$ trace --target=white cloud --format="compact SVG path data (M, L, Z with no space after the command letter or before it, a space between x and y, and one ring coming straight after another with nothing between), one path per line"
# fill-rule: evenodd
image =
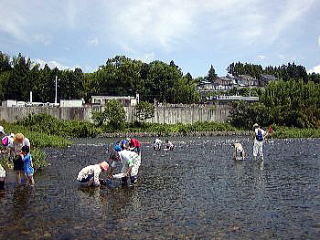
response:
M94 39L89 39L87 42L88 46L98 46L99 42L98 38L92 38Z
M320 75L320 65L316 65L318 66L314 66L312 69L308 70L308 73L314 73L312 72L316 73L319 73Z
M53 69L57 67L60 70L73 70L78 67L80 66L72 66L74 67L67 66L58 62L54 60L46 61L42 59L32 59L32 60L35 64L39 64L40 66L40 68L44 68L46 64L47 64L50 69Z
M51 44L51 40L50 37L47 36L43 34L34 34L31 39L32 41L37 43L41 43L46 46L50 45Z
M266 58L266 56L264 55L258 55L256 58L259 60L265 60Z
M149 63L155 60L155 54L152 52L148 53L146 53L140 56L135 57L135 58L147 63Z

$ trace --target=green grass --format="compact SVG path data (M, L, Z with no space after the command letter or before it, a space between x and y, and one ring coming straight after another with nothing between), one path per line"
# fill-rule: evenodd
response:
M0 122L0 125L5 128L6 133L17 133L21 132L30 140L31 148L31 152L33 159L33 164L35 168L41 168L45 167L49 164L46 160L46 155L43 148L48 147L65 147L73 143L71 141L60 136L51 135L41 132L31 130L26 127L15 124L3 122ZM0 163L4 166L8 167L9 162L7 157L2 157Z
M320 138L320 129L312 128L303 128L305 129L288 127L279 126L275 126L274 128L273 126L274 131L271 136L274 138L316 138Z

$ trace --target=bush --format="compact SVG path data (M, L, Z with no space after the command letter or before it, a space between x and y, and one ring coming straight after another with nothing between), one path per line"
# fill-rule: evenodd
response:
M153 117L154 117L154 109L155 109L153 104L147 102L141 101L137 106L135 116L141 121L145 121L143 120L149 119Z
M34 115L30 115L24 119L18 122L17 124L24 126L29 129L33 131L37 131L41 133L45 133L51 135L56 135L66 137L94 137L103 132L102 130L91 123L83 121L68 121L60 120L50 115L46 114L36 114Z

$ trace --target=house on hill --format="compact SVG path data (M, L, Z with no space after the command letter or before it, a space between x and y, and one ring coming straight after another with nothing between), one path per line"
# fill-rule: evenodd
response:
M215 88L216 90L225 91L230 90L234 88L236 84L236 82L233 76L229 75L228 75L224 77L217 77L215 80L214 85L215 83Z
M211 82L205 81L201 81L197 86L197 90L200 92L205 92L214 91L215 89L215 87L213 83Z
M259 80L249 75L238 75L240 76L236 76L236 81L240 87L258 87L259 85Z
M259 86L263 87L267 86L270 81L275 81L276 79L277 78L273 75L263 74L261 74L259 81Z

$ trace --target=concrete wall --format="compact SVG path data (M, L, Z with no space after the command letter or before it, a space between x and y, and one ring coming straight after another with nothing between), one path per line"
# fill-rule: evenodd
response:
M147 122L158 123L166 123L170 124L177 123L193 123L197 121L215 121L222 122L226 120L232 107L225 105L219 105L215 106L211 105L186 105L178 106L161 106L155 108L155 115L152 119L148 119ZM91 121L92 111L101 111L104 109L100 107L90 107L68 108L37 107L0 107L0 120L4 120L8 122L14 122L27 116L30 114L45 113L49 114L59 119L68 120L80 120ZM131 122L136 120L134 115L135 109L134 107L125 107L127 115L127 120Z

